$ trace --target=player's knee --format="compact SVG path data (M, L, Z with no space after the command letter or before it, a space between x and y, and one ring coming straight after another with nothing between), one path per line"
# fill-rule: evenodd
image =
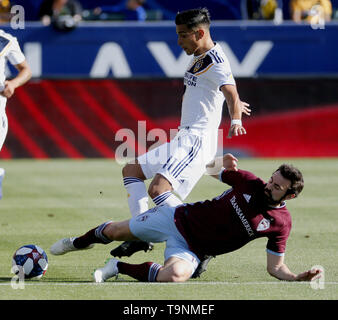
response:
M110 224L109 224L104 228L102 232L108 239L113 240L118 240L124 236L125 234L123 226L121 222L114 222Z
M188 280L191 276L191 269L186 267L186 266L179 264L174 264L172 267L172 269L169 275L170 280L168 281L173 282L183 282Z

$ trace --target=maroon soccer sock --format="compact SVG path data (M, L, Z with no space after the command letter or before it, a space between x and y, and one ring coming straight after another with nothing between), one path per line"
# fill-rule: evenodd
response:
M135 279L136 279L143 282L155 282L159 270L162 266L158 264L151 262L146 262L142 264L130 264L122 262L118 262L117 265L119 272L119 273L128 275Z
M74 247L78 249L82 249L87 247L92 244L96 243L107 244L113 241L107 238L107 237L103 235L103 231L106 226L111 223L113 221L109 221L102 224L97 227L90 230L88 232L81 236L74 239L73 243Z

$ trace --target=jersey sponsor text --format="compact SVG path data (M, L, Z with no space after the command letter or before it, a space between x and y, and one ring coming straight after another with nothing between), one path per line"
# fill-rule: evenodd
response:
M230 200L231 203L233 207L234 208L236 213L240 219L244 226L249 236L253 236L254 234L254 233L250 225L244 215L241 209L238 205L236 201L236 196L234 195Z

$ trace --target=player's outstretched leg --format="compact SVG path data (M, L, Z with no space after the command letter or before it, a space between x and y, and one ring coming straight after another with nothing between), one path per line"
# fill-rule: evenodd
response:
M103 233L104 228L113 222L112 221L108 221L89 231L83 235L79 237L65 238L58 241L51 246L50 251L53 255L62 255L69 252L74 251L89 249L93 247L95 243L101 243L106 244L111 242L112 240L108 239Z
M164 205L165 204L171 207L175 207L182 204L182 201L179 199L171 192L172 188L170 182L160 174L156 174L149 187L148 193L154 202L156 206ZM114 249L110 252L112 256L117 257L129 257L135 253L139 251L145 251L143 252L151 251L154 247L153 243L144 241L126 241L119 246ZM137 185L137 182L133 182L136 178L124 177L124 183L126 187L135 186ZM132 201L130 200L131 196L127 198L130 210L133 216L135 216L135 208L133 211ZM123 174L124 176L129 172L130 174L132 169L127 168L135 168L130 165L124 168ZM136 171L137 175L143 175L141 167L137 165L138 166ZM138 211L136 216L143 212ZM129 184L126 186L126 180ZM130 180L134 183L129 182ZM146 178L143 176L144 180ZM131 193L127 193L130 195Z
M131 240L136 238L130 233L129 226L129 220L119 222L115 222L109 221L102 224L97 227L90 230L82 236L73 238L68 238L62 239L53 244L49 251L54 255L62 255L68 252L92 248L95 243L107 244L115 240Z
M183 282L189 279L192 272L191 265L187 262L181 259L175 257L171 257L165 262L164 266L153 262L147 262L140 264L131 264L120 261L114 258L109 260L104 267L103 267L94 271L94 281L99 283L106 281L120 273L127 275L137 280L144 282Z
M76 248L74 245L74 240L77 238L73 237L69 237L71 238L65 238L61 239L52 245L50 249L50 253L54 255L62 255L72 251L82 250L91 249L94 245L95 244L91 244L84 248Z
M152 282L156 281L156 277L159 270L162 266L158 264L151 262L147 262L140 264L131 264L122 262L114 258L113 258L106 262L105 266L96 270L93 275L94 277L94 281L99 283L107 280L115 276L120 273L128 275L137 280L144 282Z
M106 262L105 266L101 268L95 270L93 274L94 280L96 283L100 283L104 282L110 278L111 278L118 275L119 271L117 265L117 263L120 261L114 258L107 261Z

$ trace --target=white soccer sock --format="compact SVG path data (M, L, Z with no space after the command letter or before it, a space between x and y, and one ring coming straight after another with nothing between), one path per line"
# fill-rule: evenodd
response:
M157 206L159 205L166 204L171 207L175 207L182 204L182 201L171 192L169 191L167 191L154 198L153 197L153 201Z
M149 209L148 202L148 196L145 184L143 180L133 177L127 177L123 178L124 185L128 193L128 203L130 211L132 215L132 217L136 216L148 210Z

